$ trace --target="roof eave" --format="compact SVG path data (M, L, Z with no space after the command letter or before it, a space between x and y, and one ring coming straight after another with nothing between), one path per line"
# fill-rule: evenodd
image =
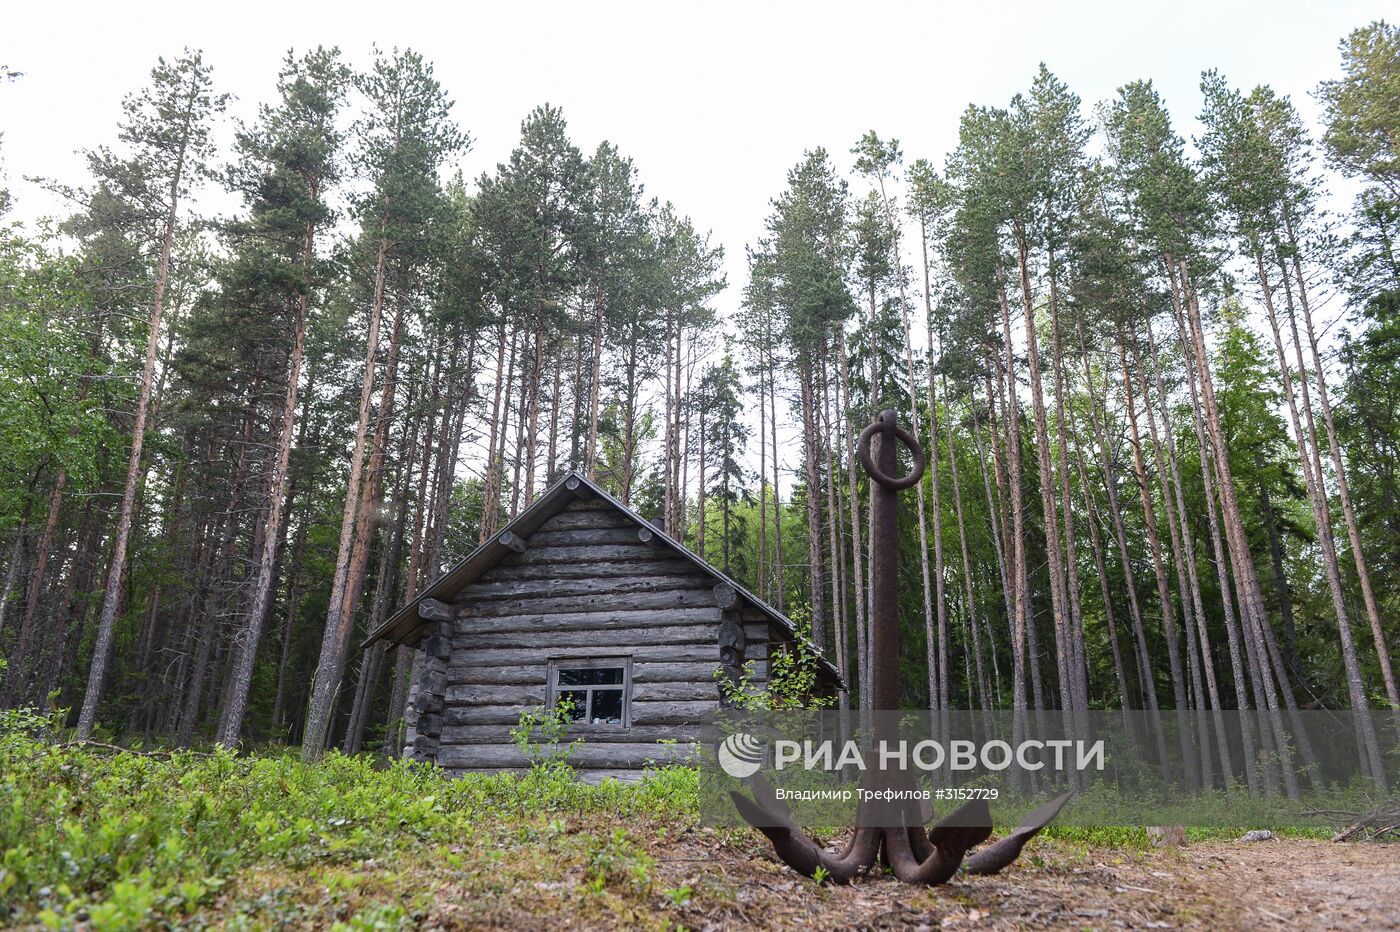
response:
M426 599L448 600L512 551L499 541L508 533L527 538L546 521L562 510L569 501L581 495L596 496L606 501L639 526L648 528L663 542L702 571L734 588L739 598L786 630L796 640L806 640L792 620L638 514L581 473L571 470L483 544L405 604L365 639L361 646L366 648L381 639L412 646L422 639L421 629L426 621L419 616L419 604ZM833 678L839 690L847 690L848 686L834 665L816 653L821 669Z

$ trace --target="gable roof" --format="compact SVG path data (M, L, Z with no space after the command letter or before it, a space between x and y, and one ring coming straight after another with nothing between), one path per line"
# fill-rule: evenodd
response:
M719 583L733 587L740 601L748 604L787 632L795 640L802 640L817 658L820 666L843 690L847 687L833 664L819 655L811 643L801 636L792 620L694 553L578 471L572 469L552 485L486 542L430 584L412 600L405 604L367 637L362 646L366 647L381 639L412 646L424 637L424 628L428 622L419 615L419 604L426 599L448 601L514 551L501 542L508 534L526 540L547 521L564 510L565 506L582 492L604 501L638 526L650 530L656 541L668 547Z

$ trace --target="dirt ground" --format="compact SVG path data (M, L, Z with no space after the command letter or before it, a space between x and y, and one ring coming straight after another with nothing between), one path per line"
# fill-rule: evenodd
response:
M1400 928L1400 843L1338 843L1292 839L1273 839L1259 842L1212 842L1161 850L1092 849L1045 841L1031 843L1018 863L994 877L963 877L935 890L915 890L884 877L841 888L819 888L757 852L743 859L721 849L711 858L658 857L658 874L676 883L689 882L708 893L675 910L674 922L688 928L961 929L1073 928L1078 929L1387 929Z
M778 863L758 833L695 827L663 832L663 823L634 818L573 819L557 834L502 827L495 841L448 848L410 861L336 863L294 871L256 870L246 873L189 925L208 928L363 929L656 930L700 930L799 929L834 930L1189 929L1212 930L1301 929L1400 930L1400 843L1340 843L1294 839L1192 843L1184 848L1097 847L1063 840L1035 839L1014 865L992 877L959 876L940 888L913 888L876 872L845 887L821 886Z

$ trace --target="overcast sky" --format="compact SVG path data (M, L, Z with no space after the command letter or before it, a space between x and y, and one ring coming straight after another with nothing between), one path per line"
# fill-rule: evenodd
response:
M1149 76L1157 83L1183 130L1193 132L1200 71L1216 66L1237 84L1270 83L1313 116L1312 88L1337 71L1339 37L1395 7L1382 2L936 3L498 3L488 4L348 3L316 5L287 0L277 3L12 3L0 27L0 63L25 72L21 80L0 90L1 153L21 220L61 208L22 178L33 174L81 181L84 167L75 150L111 140L123 94L143 85L157 56L177 54L184 45L203 49L220 87L238 97L231 114L246 117L272 94L279 63L287 48L338 44L357 65L367 62L371 45L413 47L431 60L454 100L456 116L476 142L461 164L470 178L507 157L525 113L543 101L562 105L575 141L586 152L606 137L634 159L649 193L672 201L728 249L731 285L743 284L743 247L759 234L768 203L805 147L825 146L846 166L850 146L867 128L900 138L907 156L942 160L955 142L959 114L969 102L1000 105L1026 86L1042 59L1091 106L1126 81Z

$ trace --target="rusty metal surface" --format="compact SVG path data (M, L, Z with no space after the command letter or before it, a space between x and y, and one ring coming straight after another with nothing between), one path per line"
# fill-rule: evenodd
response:
M780 859L801 874L811 877L820 869L835 883L846 884L879 862L888 864L897 878L910 884L935 885L947 882L962 866L968 873L993 874L1014 861L1028 841L1053 819L1069 798L1067 793L1030 814L1012 833L964 862L967 852L988 838L992 830L991 814L985 799L969 802L927 830L922 812L912 804L897 825L874 825L865 807L858 811L855 834L840 854L820 847L796 825L788 807L760 774L747 781L754 797L735 792L730 795L743 818L768 837ZM915 486L925 470L924 453L915 435L897 425L895 411L885 410L861 433L856 451L871 480L872 644L873 709L897 711L899 695L898 526L897 492ZM892 789L895 782L912 782L912 776L897 777L871 771L862 776L863 789ZM913 456L911 472L897 478L897 442L904 442Z

